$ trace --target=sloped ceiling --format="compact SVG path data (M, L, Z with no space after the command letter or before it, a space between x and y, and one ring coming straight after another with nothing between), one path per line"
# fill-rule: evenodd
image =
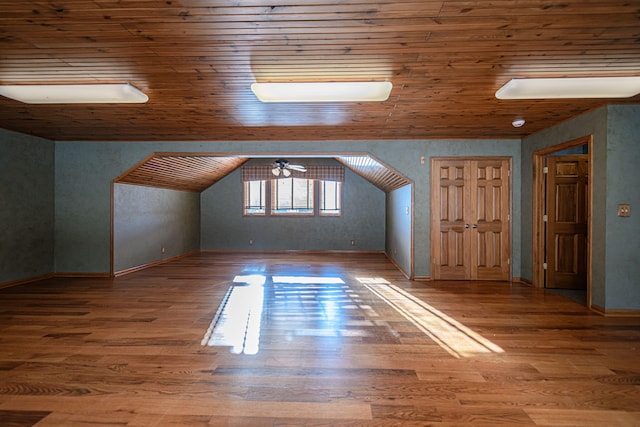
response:
M358 156L337 156L336 160L367 180L380 189L385 192L389 192L411 183L412 182L398 172L383 164L371 157L366 155Z
M118 183L141 185L184 191L201 192L217 182L246 162L249 158L190 154L180 155L173 153L156 153L139 164L115 180Z
M113 181L117 183L149 186L183 191L200 192L205 190L248 161L249 157L224 156L212 154L197 154L155 153ZM374 159L368 154L361 155L347 155L335 156L336 160L383 191L388 192L412 182L400 173Z

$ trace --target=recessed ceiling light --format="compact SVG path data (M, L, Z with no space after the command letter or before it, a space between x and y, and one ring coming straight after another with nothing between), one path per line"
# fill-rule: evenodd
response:
M526 122L524 119L516 119L512 121L512 126L516 128L522 127Z
M534 99L589 98L623 98L635 96L640 93L640 76L634 77L596 77L574 78L544 78L512 79L496 92L495 96L499 99Z
M128 84L35 84L31 85L0 85L0 95L28 104L61 104L94 103L143 103L148 101L148 96L136 88Z
M251 89L258 99L263 102L350 102L383 101L388 99L392 86L390 82L292 82L288 83L252 83Z

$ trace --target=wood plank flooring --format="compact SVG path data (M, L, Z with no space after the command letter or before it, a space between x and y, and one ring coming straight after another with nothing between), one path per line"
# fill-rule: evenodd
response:
M0 426L462 426L640 426L640 319L602 317L563 297L523 285L501 282L410 282L381 254L231 254L203 253L114 279L50 279L0 290ZM220 328L234 323L243 301L254 303L234 331ZM240 334L240 345L220 345L235 334Z

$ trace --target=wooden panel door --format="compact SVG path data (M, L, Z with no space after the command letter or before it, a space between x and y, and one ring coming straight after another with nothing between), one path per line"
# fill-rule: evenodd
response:
M468 279L470 268L469 233L466 232L469 226L468 215L470 199L469 186L470 178L468 164L463 160L432 160L432 186L431 191L432 221L431 252L433 261L432 266L432 277L437 278L460 279Z
M546 203L547 207L546 246L546 278L545 287L550 288L585 289L587 280L587 247L588 165L588 155L551 156L547 158L547 192Z
M501 159L470 161L471 175L471 205L474 210L469 217L473 222L471 230L471 278L481 280L508 280L510 273L510 224L509 161Z
M436 279L483 280L508 280L510 276L510 232L509 201L510 195L509 160L500 158L484 158L482 159L432 159L431 202L432 213L431 230L432 277Z

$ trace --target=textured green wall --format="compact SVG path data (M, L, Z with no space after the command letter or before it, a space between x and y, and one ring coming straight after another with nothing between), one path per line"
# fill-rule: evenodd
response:
M54 212L54 143L47 140L0 129L0 283L30 278L52 273L54 269L54 236L53 232Z
M122 184L115 184L114 189L114 272L148 264L195 251L200 250L200 193L189 192Z
M383 251L385 235L385 194L367 181L347 169L343 186L343 211L340 217L246 217L242 215L242 185L239 168L238 169L202 193L202 250L334 250ZM300 162L306 165L339 165L334 159L304 159ZM351 246L350 240L355 240L355 246ZM256 164L264 164L264 161L255 161Z
M395 262L397 266L401 268L405 274L412 275L411 254L411 250L413 241L412 230L412 218L413 214L412 203L412 185L406 185L387 194L386 213L386 224L385 228L386 234L385 243L386 241L385 251Z
M640 310L640 109L640 105L614 105L608 107L607 150L606 211L606 305L606 309L631 309ZM631 204L631 217L617 217L617 204Z

